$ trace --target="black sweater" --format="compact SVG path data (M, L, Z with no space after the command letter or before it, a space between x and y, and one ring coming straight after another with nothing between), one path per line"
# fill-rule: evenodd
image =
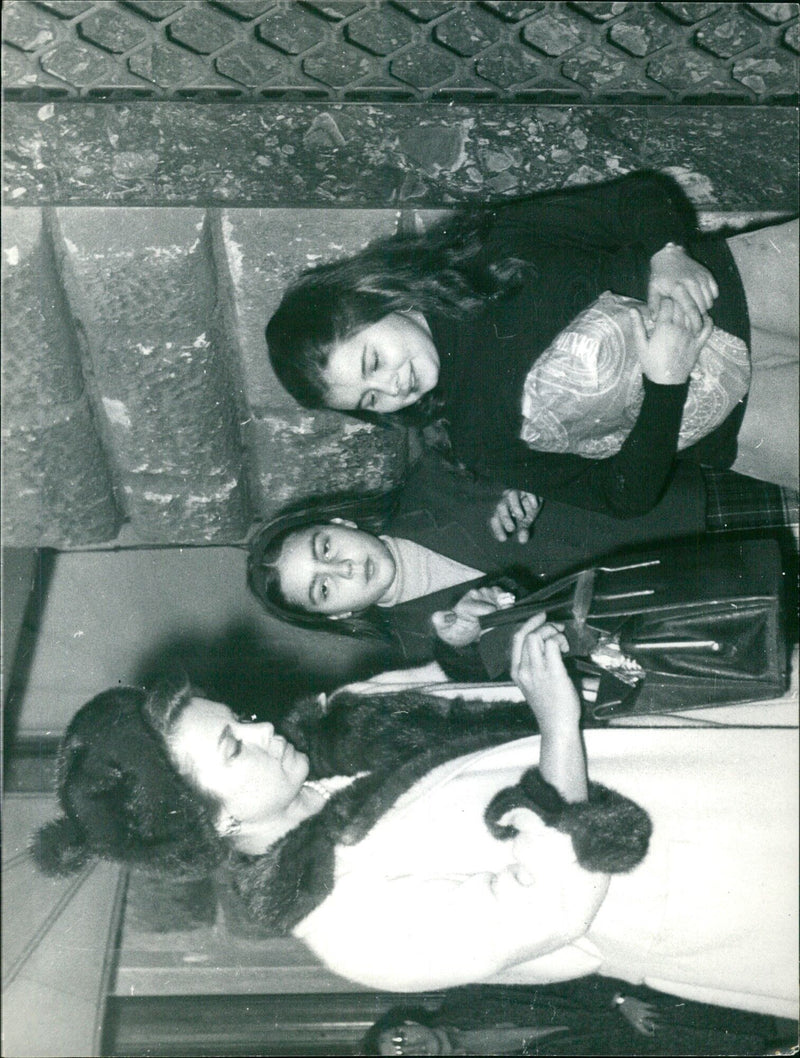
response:
M645 378L645 398L637 422L617 455L603 460L590 460L576 455L536 452L520 441L522 385L531 366L561 330L605 290L646 301L651 257L669 241L680 244L715 275L720 291L712 313L715 324L749 343L749 324L741 281L723 237L699 235L692 206L673 179L656 173L636 173L605 184L522 199L497 208L492 215L483 253L486 263L511 255L530 263L520 289L459 320L433 315L428 319L441 361L439 385L454 454L468 468L507 487L516 487L577 506L630 518L651 510L666 489L677 454L677 438L688 385L659 385ZM736 455L736 437L745 408L742 403L714 433L681 453L679 457L717 467L729 467Z

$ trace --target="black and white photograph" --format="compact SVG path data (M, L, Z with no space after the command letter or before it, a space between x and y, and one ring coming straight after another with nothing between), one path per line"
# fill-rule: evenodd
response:
M2 7L2 1058L169 1058L394 1055L798 1055L799 921L798 706L800 4L442 0L7 0Z

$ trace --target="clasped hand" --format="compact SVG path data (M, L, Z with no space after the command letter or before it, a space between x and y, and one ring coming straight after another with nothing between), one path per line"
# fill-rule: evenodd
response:
M521 625L512 639L510 674L513 681L525 696L541 728L553 723L570 725L579 722L581 709L579 696L565 668L562 656L569 648L562 623L547 621L545 612L540 612ZM470 590L450 611L436 611L431 617L437 635L452 647L461 648L477 641L481 633L479 617L514 604L514 596L496 586Z
M696 332L691 328L681 307L672 298L662 297L654 320L654 327L648 338L641 312L635 308L630 311L636 350L643 373L653 382L664 385L683 384L688 378L698 359L701 350L710 336L714 324L709 316L705 316L700 330Z
M686 381L695 365L701 349L711 334L713 323L708 314L718 294L718 287L710 272L686 253L682 247L669 244L652 256L648 293L648 311L655 325L652 334L647 338L641 317L636 312L633 318L634 332L639 358L644 374L654 382L667 385L679 384Z
M652 317L656 318L662 299L667 298L672 300L681 312L689 329L698 335L702 329L704 317L709 313L718 295L718 285L709 270L691 257L682 247L669 243L651 257L648 291L648 306Z
M562 656L569 648L562 623L548 621L544 612L535 615L521 626L512 639L511 662L511 678L524 695L542 732L555 726L576 727L580 719L581 707L578 693L566 670Z
M527 543L530 535L530 527L540 512L542 501L535 495L518 489L505 489L489 522L493 534L497 540L503 542L516 533L517 543Z

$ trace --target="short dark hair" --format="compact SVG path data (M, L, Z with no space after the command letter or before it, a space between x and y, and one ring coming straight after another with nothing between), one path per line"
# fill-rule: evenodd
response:
M442 1027L438 1015L420 1006L398 1005L392 1007L377 1019L366 1033L362 1039L359 1053L365 1056L380 1055L379 1045L381 1036L388 1031L399 1028L406 1022L412 1022L431 1029Z

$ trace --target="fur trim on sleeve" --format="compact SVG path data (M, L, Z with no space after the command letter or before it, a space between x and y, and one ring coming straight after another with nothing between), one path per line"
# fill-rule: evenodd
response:
M36 833L31 844L30 851L36 865L42 873L52 877L65 877L79 872L92 858L90 850L86 847L82 830L76 823L65 816L61 816L41 827Z
M484 814L489 831L500 840L509 840L518 834L516 827L499 824L499 820L513 808L524 807L534 811L546 824L570 836L578 861L586 870L603 873L626 873L643 861L648 849L653 827L648 813L635 802L613 790L598 783L589 783L589 801L578 803L567 803L555 788L542 777L538 767L525 771L517 786L504 788L491 800Z
M317 907L333 891L336 845L357 845L377 822L414 783L445 762L504 741L497 733L480 732L436 745L408 760L358 778L348 787L335 794L319 813L307 819L260 856L234 854L229 863L233 887L242 898L248 910L261 925L280 934L285 934Z

